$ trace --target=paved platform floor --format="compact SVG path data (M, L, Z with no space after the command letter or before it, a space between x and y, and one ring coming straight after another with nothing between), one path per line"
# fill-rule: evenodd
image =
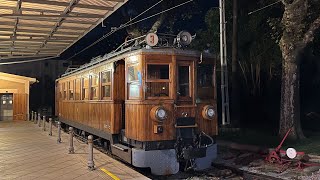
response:
M69 144L68 139L68 134L64 133L62 135L62 144L57 144L57 132L56 128L53 128L53 136L49 136L47 131L43 131L42 129L32 122L6 122L0 121L0 180L9 180L13 179L20 180L31 180L35 179L40 180L56 179L61 180L69 180L73 179L82 180L93 180L108 179L113 180L124 179L137 179L142 180L148 178L130 168L124 164L94 149L94 159L96 167L96 170L90 172L87 168L87 154L88 150L87 145L74 139L75 154L68 154L68 148Z

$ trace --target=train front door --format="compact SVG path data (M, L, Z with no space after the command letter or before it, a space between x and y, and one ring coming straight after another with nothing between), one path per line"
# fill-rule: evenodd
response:
M0 106L0 121L9 120L13 120L13 94L7 93L5 94L0 94L0 101L1 99Z
M192 61L178 61L177 64L177 97L175 105L176 117L179 118L187 118L191 117L194 118L195 116L195 111L194 90L194 62Z

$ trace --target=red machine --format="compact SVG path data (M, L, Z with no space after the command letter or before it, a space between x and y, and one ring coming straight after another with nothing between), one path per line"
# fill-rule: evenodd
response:
M292 163L296 163L298 169L302 169L306 167L313 166L320 166L320 164L314 163L307 163L308 160L304 159L304 158L297 160L293 160L296 156L297 155L305 155L305 153L303 152L296 152L293 148L289 148L289 149L293 149L295 151L291 154L288 154L288 149L287 152L281 149L281 148L285 140L289 134L292 130L292 128L290 128L285 135L281 142L277 147L277 148L273 150L269 153L265 159L267 161L271 163L276 163L280 165L289 165L288 168L291 164ZM291 159L285 159L281 157L281 154L285 154Z

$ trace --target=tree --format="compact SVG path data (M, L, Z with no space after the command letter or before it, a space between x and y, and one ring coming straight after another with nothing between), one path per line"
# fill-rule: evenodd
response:
M304 137L301 127L300 116L300 65L303 51L314 38L316 30L320 28L320 17L316 10L319 5L318 1L311 2L307 0L280 0L284 6L284 11L282 19L283 33L279 45L282 52L282 74L281 97L281 104L280 121L279 134L282 138L289 128L293 127L293 129L289 136L292 140L303 139Z
M231 123L235 126L239 126L240 120L240 96L239 90L240 92L239 85L238 65L238 15L238 0L233 0L233 22L232 49L232 74L231 93L232 91L231 98Z

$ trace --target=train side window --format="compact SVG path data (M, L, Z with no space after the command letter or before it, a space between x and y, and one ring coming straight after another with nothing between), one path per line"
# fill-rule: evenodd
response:
M213 98L214 96L214 68L212 64L200 64L198 67L197 75L198 93L198 98L204 99L209 98Z
M63 88L63 99L66 100L67 98L67 90L66 83L64 83L62 84Z
M138 99L140 96L140 91L141 83L138 76L139 76L138 64L134 64L136 65L129 66L127 70L129 71L127 71L128 89L128 98L131 99ZM141 74L139 75L141 76ZM141 79L141 77L139 78Z
M81 90L80 86L81 88L80 83L80 79L76 79L75 82L75 87L74 92L75 96L74 94L75 98L75 100L80 100L80 88Z
M62 83L59 82L58 86L59 90L59 99L62 100L63 98L63 92Z
M93 100L98 98L98 92L99 80L99 76L97 75L91 75L90 78L90 85L91 83L90 90L90 100Z
M81 91L82 96L81 99L84 100L88 100L88 93L89 83L89 79L87 78L82 78L82 93Z
M105 71L107 72L102 72L101 75L102 80L101 81L102 85L101 83L101 95L102 99L110 99L111 97L111 71Z
M73 100L74 98L74 81L73 80L68 82L69 92L69 100Z
M169 64L147 64L147 68L146 93L146 97L169 97L169 82L170 84L169 76L170 72L169 70L170 68Z

